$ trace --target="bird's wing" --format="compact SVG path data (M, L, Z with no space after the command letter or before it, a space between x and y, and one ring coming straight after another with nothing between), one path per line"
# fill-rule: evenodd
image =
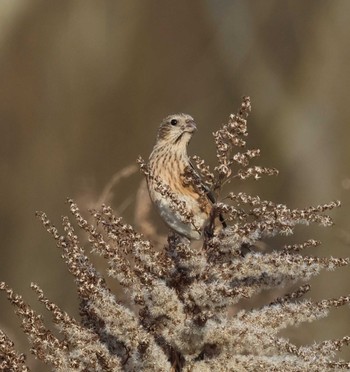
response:
M201 182L201 186L209 200L213 205L216 201L215 195L213 192L205 183ZM222 214L220 213L219 217L220 221L224 228L228 227L227 226L227 225L224 218ZM200 179L201 179L200 176L195 168L191 162L189 162L190 166L192 169L195 175Z

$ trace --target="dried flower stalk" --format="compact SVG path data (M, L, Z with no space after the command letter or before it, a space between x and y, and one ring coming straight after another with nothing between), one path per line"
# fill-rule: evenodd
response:
M162 250L157 249L131 226L115 215L110 207L106 206L91 211L91 217L85 218L73 200L67 200L72 217L62 217L63 232L59 232L43 212L38 213L39 219L55 241L77 285L80 302L81 320L75 320L47 298L38 285L32 284L33 289L52 316L61 334L60 338L55 337L44 325L41 317L3 282L0 287L16 310L32 346L32 354L56 371L253 371L330 371L350 369L350 362L336 360L336 352L350 343L350 336L299 347L279 335L280 330L327 316L330 310L350 303L350 296L345 296L316 302L303 298L311 289L307 283L261 307L233 312L232 305L237 305L242 298L250 299L263 290L288 287L291 283L309 280L323 270L332 270L349 264L349 258L319 257L299 254L310 248L316 249L320 242L312 239L298 244L288 245L269 253L259 253L254 248L254 244L267 237L293 234L295 225L315 223L325 226L332 226L332 219L325 213L339 206L338 201L301 209L295 209L243 193L232 193L212 206L214 213L223 213L230 225L212 236L207 237L201 247L196 247L176 234L171 234ZM206 185L219 196L223 185L235 177L241 179L276 174L276 169L253 166L250 162L260 154L259 150L245 150L247 133L247 118L252 106L246 96L238 113L230 116L228 123L214 133L218 163L213 172L197 155L193 160ZM103 276L95 269L77 236L76 227L85 233L93 253L103 256L109 264L108 273L122 285L129 303L123 305L107 286ZM23 355L16 353L13 344L5 334L0 332L0 369L28 371ZM190 221L192 217L174 195L172 208ZM169 197L169 189L157 179L160 192ZM184 182L195 182L194 174L189 171L184 176ZM147 174L147 165L139 158L142 171Z

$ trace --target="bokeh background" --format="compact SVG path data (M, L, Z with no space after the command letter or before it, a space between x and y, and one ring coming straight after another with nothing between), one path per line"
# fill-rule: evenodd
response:
M191 143L190 151L214 163L215 153L211 133L238 108L243 94L251 97L254 108L249 120L249 146L262 149L261 165L278 167L280 176L232 187L238 191L247 191L296 208L340 199L343 207L331 213L337 225L330 229L300 227L292 238L270 241L271 246L278 248L283 242L299 242L308 238L321 239L323 243L316 254L349 257L350 239L350 101L350 2L346 0L267 0L115 1L111 0L91 1L1 0L0 5L0 171L1 175L0 194L0 276L49 320L50 316L36 301L29 287L31 280L40 284L48 297L71 314L77 316L77 302L74 284L55 246L33 214L43 209L58 226L61 215L68 213L65 197L71 196L86 207L100 200L108 185L112 185L109 201L132 224L135 213L135 198L142 176L137 172L114 183L110 182L118 171L134 164L139 153L147 158L153 145L158 124L163 117L174 112L186 112L195 117L199 129ZM308 324L287 334L295 343L306 343L350 334L350 309L333 310L328 320ZM350 294L350 268L322 274L313 281L311 297L318 299ZM29 347L11 307L2 293L0 297L0 326L14 339L19 350L26 351ZM41 367L31 360L30 365L39 372ZM349 350L340 355L350 359Z

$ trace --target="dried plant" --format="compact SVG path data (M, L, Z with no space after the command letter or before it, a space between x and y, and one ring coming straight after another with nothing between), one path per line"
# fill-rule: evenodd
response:
M242 179L276 174L277 170L250 165L252 159L259 155L259 150L235 151L237 147L246 148L247 117L251 108L249 98L245 97L238 115L231 115L228 123L214 133L218 162L213 172L199 156L193 158L201 177L217 196L219 201L213 205L213 215L223 214L229 226L211 236L206 236L202 246L192 246L188 240L172 233L162 250L158 250L131 226L115 215L110 207L104 205L98 210L91 210L92 224L84 218L74 201L68 200L72 216L79 229L86 233L93 252L104 257L109 265L108 274L120 283L128 297L129 303L121 303L107 286L102 276L94 267L83 248L69 217L62 218L63 232L59 232L42 211L38 216L61 250L62 256L75 280L80 301L80 320L74 319L45 297L38 285L30 285L52 316L61 334L60 339L44 326L42 318L4 283L0 284L21 320L23 329L31 342L33 355L57 371L302 371L330 371L350 368L350 362L337 361L335 353L350 342L350 336L299 347L279 335L280 330L327 316L329 310L350 303L349 296L315 302L302 298L310 289L309 284L303 284L295 291L278 298L266 305L245 310L234 310L241 299L250 299L265 289L285 288L292 283L309 280L323 269L330 270L350 264L348 258L322 258L299 254L306 249L319 246L319 242L311 239L299 244L288 245L268 253L258 252L254 247L262 238L292 234L296 224L318 223L323 226L332 226L332 219L324 213L338 206L339 201L302 209L294 209L242 193L231 193L220 199L223 185L235 178ZM28 371L23 356L16 353L10 339L2 331L0 365L2 369ZM186 207L174 198L172 208L187 217ZM169 191L158 179L159 191L169 196ZM140 159L142 171L148 173L147 165ZM192 174L186 176L187 182L196 182Z

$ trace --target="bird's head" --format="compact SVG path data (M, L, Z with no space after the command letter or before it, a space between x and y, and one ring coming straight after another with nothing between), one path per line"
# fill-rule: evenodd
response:
M189 115L182 113L176 114L167 116L162 122L159 129L158 133L157 142L161 143L185 145L189 142L194 132L197 128L193 118Z

